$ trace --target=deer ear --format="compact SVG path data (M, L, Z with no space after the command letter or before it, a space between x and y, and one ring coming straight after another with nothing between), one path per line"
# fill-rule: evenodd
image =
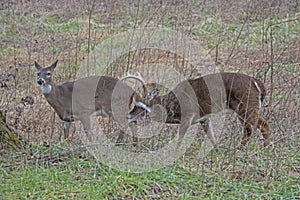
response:
M54 70L56 68L58 61L57 59L51 66L51 69Z
M38 70L39 70L43 67L41 66L36 62L38 61L34 61L35 68Z

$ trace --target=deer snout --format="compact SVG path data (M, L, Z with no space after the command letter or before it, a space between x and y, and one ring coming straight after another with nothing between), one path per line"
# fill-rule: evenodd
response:
M44 86L45 84L45 80L41 78L39 78L37 82L39 84L37 85Z
M126 117L128 123L135 123L136 122L145 120L145 116L138 115L136 116L131 114L127 114Z
M134 122L137 120L135 119L134 119L133 115L129 114L127 114L126 117L128 123Z

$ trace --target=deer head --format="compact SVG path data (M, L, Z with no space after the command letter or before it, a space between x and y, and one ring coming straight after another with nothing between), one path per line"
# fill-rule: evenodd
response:
M133 99L134 108L128 113L127 118L128 122L133 122L147 119L149 115L154 115L156 106L156 104L161 105L165 109L167 116L165 123L184 123L189 120L191 125L203 121L203 119L208 118L210 114L221 111L223 109L229 109L237 113L239 119L242 123L244 127L244 134L242 144L246 144L246 143L252 134L252 126L257 126L261 131L265 140L265 145L267 145L270 134L270 128L268 123L260 114L259 110L262 104L266 89L263 83L257 79L244 74L236 73L220 73L218 74L212 74L185 81L179 83L173 91L177 91L177 95L172 91L162 96L158 96L158 90L153 90L148 96L148 97L141 100L137 100ZM186 83L189 84L194 92L196 98L192 102L195 106L187 109L183 109L184 114L183 116L179 99L183 100L187 97L184 94L181 98L180 95L185 93ZM213 90L210 90L215 92L210 94L209 88L210 84L213 85L215 80L220 80L220 83L214 88L220 88L217 86L221 85L224 89L223 91ZM181 139L184 134L184 130L179 133ZM182 105L190 105L189 101L188 101Z
M159 101L159 90L156 88L155 87L147 96L143 98L137 99L134 96L132 102L133 107L132 108L127 116L127 119L129 123L138 121L142 121L150 118L150 114L152 110L151 106L155 104L155 102Z
M48 94L51 92L53 85L53 83L52 74L57 65L58 61L57 59L51 66L47 67L43 67L35 61L34 64L35 64L35 68L38 70L37 75L38 79L37 82L41 89L43 94Z

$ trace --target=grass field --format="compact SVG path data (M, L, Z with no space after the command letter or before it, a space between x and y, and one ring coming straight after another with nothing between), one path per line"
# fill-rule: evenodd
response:
M298 1L201 1L128 1L118 0L113 2L60 0L51 2L43 0L35 1L5 1L0 4L0 92L0 109L5 115L8 124L22 139L23 148L16 150L0 146L0 199L300 199L300 50L300 6ZM238 139L243 129L232 114L226 114L226 126L221 128L216 125L225 139L219 150L213 149L203 156L200 152L203 147L203 130L199 126L199 134L183 155L171 163L160 168L138 173L131 169L119 170L111 163L106 163L90 154L85 143L79 139L77 125L71 127L72 133L68 141L58 141L63 132L61 123L44 97L36 84L36 71L33 65L34 59L43 65L49 65L57 59L59 60L55 78L56 84L77 79L86 68L92 72L100 66L104 66L102 72L119 78L128 72L139 71L144 76L152 77L152 73L162 66L173 67L185 77L193 77L203 72L203 66L208 72L223 71L244 73L261 79L267 87L267 94L262 113L271 125L271 146L263 147L259 130L244 148L240 148ZM128 146L117 147L128 152L152 152L168 144L176 135L172 128L166 128L164 132L148 139L139 139L139 147L133 147L127 137ZM155 45L166 45L150 48L142 42L138 48L132 48L135 42L125 37L136 31L136 41L151 41L151 37L159 41ZM139 35L139 30L150 30L150 28L160 30L161 35ZM99 125L109 132L114 129L111 123L104 119L99 119ZM233 135L238 135L236 140L230 140ZM169 79L168 75L163 75L163 79ZM193 48L202 50L195 53ZM114 140L115 135L108 138ZM226 141L230 145L224 146Z
M297 199L299 196L299 172L297 172L299 165L299 154L298 149L292 148L274 148L267 150L258 149L260 155L249 156L247 157L245 152L236 152L235 160L232 155L223 156L219 155L214 155L210 163L201 162L201 166L198 166L197 171L192 171L184 159L180 159L174 164L155 171L144 173L138 173L119 171L99 163L90 156L83 149L62 155L62 147L58 148L61 156L56 156L54 151L51 158L43 158L31 160L29 156L27 161L17 159L15 158L7 162L12 164L1 168L1 177L2 181L1 194L4 199L53 199L68 198L111 199L228 199ZM40 152L41 155L49 154L49 150L46 152ZM27 156L22 156L23 160Z

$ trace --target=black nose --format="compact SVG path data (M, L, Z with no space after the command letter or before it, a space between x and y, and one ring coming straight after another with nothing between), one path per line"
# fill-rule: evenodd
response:
M38 79L37 83L40 85L43 85L44 81L42 79Z

